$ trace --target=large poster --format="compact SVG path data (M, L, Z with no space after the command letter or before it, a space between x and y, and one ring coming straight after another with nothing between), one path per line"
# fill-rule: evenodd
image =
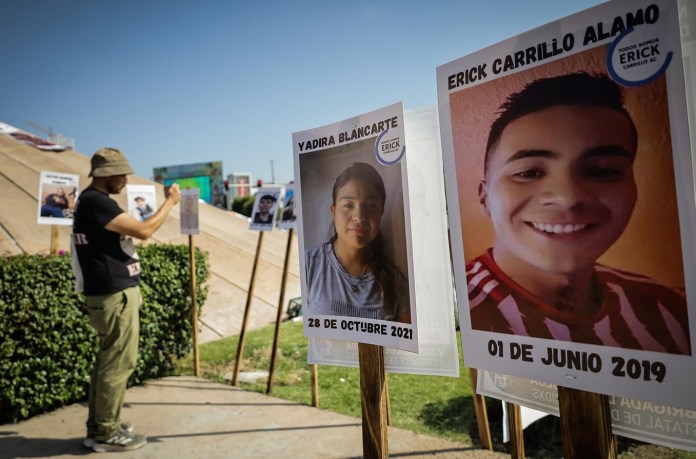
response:
M375 111L319 128L293 133L293 143L298 213L303 309L306 336L349 340L418 352L418 342L413 285L409 223L407 177L403 157L406 150L404 134L402 103L398 103Z
M74 209L79 187L79 175L58 172L42 171L40 177L37 219L39 224L44 224L68 226L72 226L73 222Z
M404 157L408 171L408 185L411 221L411 241L413 249L415 291L418 317L419 354L397 349L385 349L385 371L392 372L459 377L459 356L455 329L454 294L447 231L447 223L439 129L436 106L404 111L405 123L405 134L408 140L408 153ZM308 363L346 366L359 366L358 347L354 342L309 337Z
M443 151L464 357L468 366L537 379L584 390L691 408L696 407L691 381L696 373L693 344L696 301L694 247L694 192L676 1L638 1L616 0L549 24L439 67L437 73Z
M206 202L220 208L225 208L227 197L225 191L222 173L222 161L213 161L215 162L197 163L153 168L153 175L155 181L166 186L178 183L182 189L193 188L198 188L200 197Z

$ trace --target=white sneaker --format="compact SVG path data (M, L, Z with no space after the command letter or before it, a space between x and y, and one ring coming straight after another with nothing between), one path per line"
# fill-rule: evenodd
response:
M134 450L142 447L147 443L147 439L145 436L127 432L120 429L111 437L102 441L95 441L95 442L92 448L94 452L105 452L128 451Z
M133 424L129 421L121 422L119 429L123 432L128 433L134 433L134 428ZM92 435L92 437L86 437L83 441L83 446L89 449L93 449L96 442Z

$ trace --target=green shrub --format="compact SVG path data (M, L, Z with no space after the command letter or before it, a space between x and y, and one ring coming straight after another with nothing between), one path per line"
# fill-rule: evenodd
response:
M74 281L68 256L53 256L21 255L0 258L0 423L15 422L85 398L98 341L96 334L89 325L82 294L76 294L73 289ZM140 312L141 328L139 360L129 385L138 384L148 379L172 374L173 361L189 352L192 346L190 279L188 246L151 245L138 248L142 266L141 288L144 302ZM197 303L200 309L206 298L208 273L206 257L196 248Z
M251 218L251 213L253 209L253 205L255 200L255 195L248 195L246 196L239 196L234 198L232 205L232 210L237 213L244 215Z

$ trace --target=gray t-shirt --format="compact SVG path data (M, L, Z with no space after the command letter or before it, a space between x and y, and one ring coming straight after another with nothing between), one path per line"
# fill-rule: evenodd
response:
M410 308L407 283L402 274L393 268L390 277L396 280L395 290L397 298L397 313L384 311L382 307L383 303L383 291L375 276L374 272L369 272L360 277L352 276L344 270L338 261L333 251L332 245L328 243L305 251L305 262L308 287L308 310L315 314L345 316L374 319L389 320L396 320L397 316L409 312ZM357 287L355 292L353 286Z

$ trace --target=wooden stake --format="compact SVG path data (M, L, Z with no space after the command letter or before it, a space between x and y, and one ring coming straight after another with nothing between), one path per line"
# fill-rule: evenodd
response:
M477 370L473 368L469 368L469 372L470 376L473 395L473 399L479 435L479 439L482 449L487 449L492 451L492 443L484 396L477 394Z
M524 441L520 405L506 402L506 406L508 419L508 426L510 438L511 454L511 459L524 459L525 455Z
M193 342L193 354L194 374L196 377L200 377L200 359L199 352L198 329L198 316L196 294L196 276L195 251L193 235L189 235L189 249L190 267L191 289L191 312L192 320Z
M389 393L388 374L385 373L385 388L386 410L386 421L388 426L391 425L391 407Z
M594 458L601 459L615 459L617 455L616 438L611 431L611 422L609 405L607 396L565 387L558 386L559 406L562 432L564 455L566 459Z
M239 339L231 385L236 385L238 377L239 370L241 363L245 341L245 337L252 300L259 257L262 245L264 231L259 231L259 235L251 276L247 298L241 331Z
M386 412L386 390L383 347L359 342L358 346L359 352L360 382L362 413L363 455L366 459L383 458L388 458L388 446Z
M311 377L312 399L312 406L319 409L319 399L318 376L318 369L316 364L312 364L310 368Z
M271 392L278 344L281 324L285 291L287 279L289 260L292 244L293 230L291 227L288 232L288 239L286 249L281 283L276 322L270 365L266 393L270 394Z
M50 250L50 254L53 255L58 254L59 250L60 230L59 225L51 225L51 233Z

